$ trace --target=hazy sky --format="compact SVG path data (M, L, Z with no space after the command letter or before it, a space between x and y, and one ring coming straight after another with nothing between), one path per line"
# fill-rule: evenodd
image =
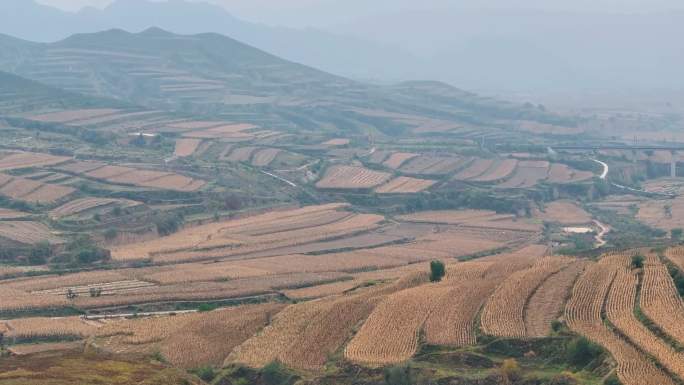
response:
M585 11L618 12L618 13L653 12L684 8L681 0L464 0L460 1L456 0L203 0L222 5L236 16L250 20L276 25L283 25L299 27L312 26L323 27L341 23L375 14L397 12L411 10L424 10L461 7L474 8L530 8L552 10ZM37 0L40 2L73 11L87 5L103 7L113 0Z

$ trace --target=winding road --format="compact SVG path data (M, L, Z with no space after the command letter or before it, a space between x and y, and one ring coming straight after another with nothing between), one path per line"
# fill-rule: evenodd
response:
M607 163L601 161L596 159L590 159L593 161L603 166L603 171L601 175L598 177L601 179L606 179L609 171L609 167Z

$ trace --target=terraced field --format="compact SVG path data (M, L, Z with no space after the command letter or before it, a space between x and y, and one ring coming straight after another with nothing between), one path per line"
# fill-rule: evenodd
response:
M63 163L71 159L66 157L40 153L16 152L5 155L0 155L0 171L3 171L16 169L47 166Z
M346 166L334 166L327 170L323 178L316 183L316 187L322 189L369 189L380 185L389 180L391 175L388 173L370 170L362 167Z
M670 276L667 268L660 260L657 255L651 253L646 256L639 303L642 310L647 317L654 322L668 335L679 343L684 345L684 330L680 327L684 321L684 303L675 286Z
M49 228L41 223L30 221L0 221L0 242L4 241L21 245L34 245L40 242L45 241L54 244L64 243L64 240L58 236L53 234Z
M407 174L426 175L445 175L456 171L465 163L469 162L469 159L455 157L439 156L430 156L422 155L417 157L413 157L409 160L405 162L401 162L402 165L400 171ZM385 163L386 163L390 160L388 159Z
M561 316L567 299L576 280L586 266L586 262L582 261L575 261L558 272L548 277L536 290L530 297L525 307L524 316L526 337L539 338L547 336L551 331L552 322Z
M514 273L498 287L489 299L481 315L483 333L501 337L514 337L521 338L528 335L525 324L525 306L538 288L551 276L567 266L572 261L565 258L549 257L536 262L531 268Z
M206 183L205 181L171 172L166 172L141 169L130 167L107 165L97 162L81 161L60 166L58 169L64 171L82 175L89 178L101 180L111 183L180 191L189 192L193 192L202 188Z
M550 166L549 162L543 161L519 161L515 171L511 177L504 182L498 185L498 187L505 188L529 188L534 186L541 181L547 179L548 175L548 171Z
M116 207L123 209L135 207L141 205L142 203L130 200L121 199L99 198L83 198L74 200L54 209L50 212L50 216L57 219L80 214L92 210L97 210L107 208L112 210Z
M174 155L180 157L184 157L191 156L197 149L202 141L198 139L177 139L176 144Z
M417 193L428 189L436 183L435 181L405 177L398 177L391 180L385 184L380 186L375 189L375 192L381 194L398 194Z
M577 225L590 223L592 219L591 215L582 208L577 205L576 203L568 201L555 201L545 205L543 212L539 212L536 216L545 221L559 223L565 225Z
M70 110L60 111L30 116L29 119L42 122L64 123L68 123L76 121L112 115L118 112L120 110L112 109L83 109L81 110Z
M9 198L22 201L47 205L52 204L64 199L77 191L72 187L39 182L29 179L0 174L0 194Z
M619 337L606 326L602 318L602 310L612 283L617 273L613 259L619 259L620 255L604 257L599 263L591 264L582 275L573 289L573 293L566 307L565 316L568 326L574 331L583 335L600 344L608 350L617 362L617 375L622 383L628 385L647 384L671 384L675 383L667 374L657 367L642 353L630 344Z
M396 152L391 154L382 164L390 168L396 169L400 168L403 164L409 160L419 156L419 154L411 153Z
M475 182L482 182L486 183L495 182L503 180L507 178L513 174L518 164L518 161L514 159L504 159L496 162L488 169L483 173L477 176L470 179L470 181Z
M183 314L170 317L155 317L136 320L120 320L111 322L94 333L97 338L97 344L107 351L114 353L138 353L142 352L153 353L158 351L163 357L173 364L185 368L193 368L209 365L221 365L231 351L267 325L270 319L285 306L278 304L265 304L263 305L251 305L203 313Z

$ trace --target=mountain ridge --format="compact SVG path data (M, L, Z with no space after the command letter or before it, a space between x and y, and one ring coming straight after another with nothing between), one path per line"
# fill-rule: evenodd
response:
M372 78L381 72L397 80L408 78L412 71L406 71L407 63L418 63L419 59L393 46L368 42L362 39L340 35L316 29L299 29L267 26L242 20L233 16L223 8L212 4L179 0L170 2L130 1L118 0L103 9L88 7L74 13L66 12L32 1L21 1L17 7L11 3L0 2L0 31L32 41L55 42L77 33L89 33L112 28L119 28L130 31L140 31L155 26L180 34L193 34L211 32L223 34L283 58L347 77ZM402 63L402 65L388 66L387 62Z

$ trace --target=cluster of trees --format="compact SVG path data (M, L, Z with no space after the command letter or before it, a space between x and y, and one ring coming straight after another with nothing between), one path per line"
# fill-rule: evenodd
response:
M154 223L156 228L159 235L164 236L172 234L176 232L183 226L184 222L184 218L182 214L169 214L167 215L159 215L154 219Z
M520 198L499 197L487 192L475 190L468 190L460 192L449 192L442 194L435 194L423 195L412 198L407 201L405 207L405 212L414 212L426 210L440 210L466 208L492 210L501 213L510 213L515 214L520 212L529 210L529 200Z
M669 273L672 278L677 289L680 295L680 296L684 296L684 274L682 274L682 271L672 264L668 264L668 269Z
M41 265L49 263L64 265L75 267L97 263L110 259L110 252L100 247L87 235L79 235L66 244L61 252L51 245L46 241L39 242L31 247L28 252L28 262L32 265Z

